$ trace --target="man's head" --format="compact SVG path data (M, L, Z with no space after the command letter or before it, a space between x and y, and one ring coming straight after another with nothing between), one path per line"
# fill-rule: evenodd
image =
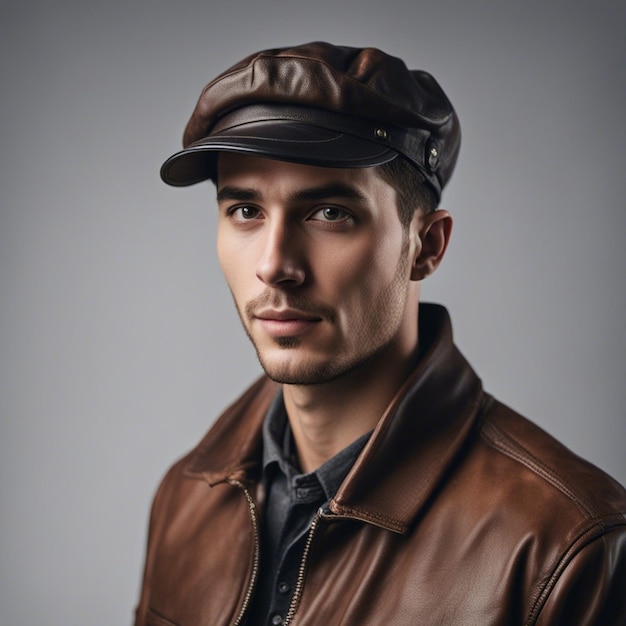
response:
M184 133L184 149L165 162L160 173L167 183L180 186L211 179L217 184L219 206L218 255L245 329L254 344L263 367L271 378L290 384L318 384L375 362L385 368L385 358L411 354L417 342L416 320L419 282L437 267L445 251L452 223L448 213L435 210L456 161L460 140L459 122L444 92L428 73L408 70L402 61L372 48L356 49L317 43L253 54L218 77L205 88Z

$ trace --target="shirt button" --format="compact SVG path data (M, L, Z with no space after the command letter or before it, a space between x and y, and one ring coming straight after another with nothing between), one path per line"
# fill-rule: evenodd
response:
M288 583L284 582L280 582L278 585L278 589L279 593L284 594L285 594L290 590L290 586Z
M283 619L281 615L275 614L272 618L272 620L271 621L274 626L279 626L283 624Z

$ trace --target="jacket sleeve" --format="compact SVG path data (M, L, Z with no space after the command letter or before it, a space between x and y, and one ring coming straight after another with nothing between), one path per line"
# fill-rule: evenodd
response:
M152 503L148 528L148 534L143 576L142 581L139 602L135 610L135 615L134 626L149 626L150 622L148 616L148 606L150 598L152 563L154 556L154 546L156 539L158 523L158 517L157 512L159 511L165 496L166 485L168 477L171 472L169 472L160 484L154 497Z
M571 560L558 578L536 619L528 622L537 626L626 626L626 527L622 526L596 538L581 549Z
M149 560L151 540L151 532L153 512L151 515L151 521L149 525L148 537L144 568L141 586L139 602L135 609L135 613L134 626L143 626L147 624L146 620L147 604L149 597L149 580L150 576L149 567Z

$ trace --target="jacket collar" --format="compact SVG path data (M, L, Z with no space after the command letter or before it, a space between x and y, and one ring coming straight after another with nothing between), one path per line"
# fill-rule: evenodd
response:
M332 514L361 520L398 532L405 532L416 517L460 451L476 420L482 395L481 382L453 343L451 324L447 311L439 305L421 304L419 311L421 357L415 369L393 399L368 442L330 504ZM202 477L212 485L227 480L254 481L259 478L262 455L262 425L265 414L279 386L264 377L257 381L232 405L226 410L196 449L191 453L185 470L187 475Z
M389 405L366 446L331 503L331 511L336 514L350 516L400 532L405 532L426 502L460 451L476 420L482 395L482 385L475 373L453 343L451 324L446 310L442 306L421 304L420 309L420 342L424 353L417 366Z

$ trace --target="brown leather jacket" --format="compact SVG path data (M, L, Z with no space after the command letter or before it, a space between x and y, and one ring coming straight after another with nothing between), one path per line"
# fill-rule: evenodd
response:
M420 339L427 351L388 409L325 514L319 513L311 528L287 623L301 625L463 625L626 625L626 490L598 469L577 457L540 429L483 392L479 379L453 344L448 316L442 307L420 305ZM259 558L258 510L263 504L262 486L258 483L262 421L277 386L262 378L225 412L200 444L169 471L154 498L144 579L136 626L214 626L240 624L253 591Z

